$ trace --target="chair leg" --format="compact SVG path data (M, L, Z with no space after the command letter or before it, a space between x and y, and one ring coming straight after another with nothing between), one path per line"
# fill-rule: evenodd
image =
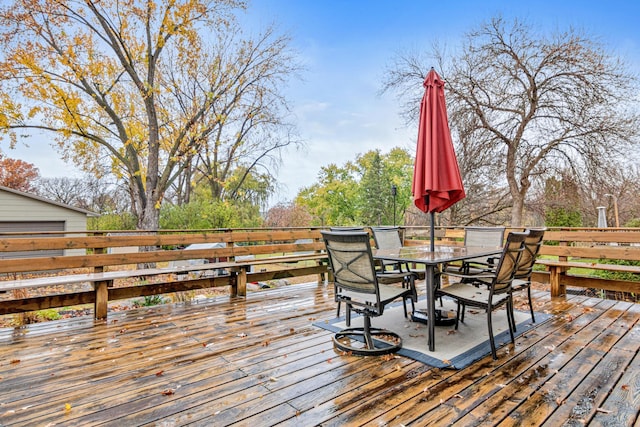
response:
M412 297L404 297L403 300L404 317L407 318L408 318L407 304L407 300L408 298L411 302L411 305L412 313L415 312L415 305L414 301Z
M507 309L509 324L510 328L513 328L513 331L516 331L515 317L514 314L514 306L512 298L511 300L507 302Z
M461 307L462 303L459 301L457 301L457 310L456 315L455 330L458 330L460 316L461 314ZM464 314L464 311L463 312Z
M341 301L338 301L337 306L337 308L336 317L340 317L341 305Z
M371 320L369 316L364 316L364 328L363 333L367 349L373 349L375 348L371 334Z
M493 333L492 322L492 311L490 306L487 312L487 318L489 337L491 347L491 351L493 359L497 361L497 354L495 345L495 341ZM511 331L511 327L509 327L510 329Z
M532 319L533 324L534 323L536 322L533 308L531 294L531 289L529 285L527 288L527 293L529 306Z
M531 289L529 285L526 289L527 293L528 303L532 320L533 324L534 323L536 322L532 302L531 293ZM513 326L513 330L516 331L517 329L515 322L514 308L513 304L513 300L511 300L510 312L511 314L512 322Z
M439 273L436 277L435 286L436 291L440 289L441 289L442 285L442 278L441 280L442 275L440 274ZM440 306L443 307L443 300L442 295L439 296Z
M489 337L491 346L492 356L494 360L497 360L497 354L494 335L493 333L492 320L493 306L492 308L490 304L487 310L487 318ZM515 329L514 323L515 323L513 315L513 301L510 297L506 305L507 317L507 321L511 340L512 344L515 344L515 337L514 333Z
M402 300L402 304L404 307L404 316L405 318L409 317L409 313L407 310L407 300L411 300L411 311L413 314L416 310L416 304L413 300L413 297L409 296L405 296Z
M514 333L516 329L515 328L515 319L513 311L513 301L510 295L509 301L507 303L507 313L509 330L511 341L514 345L515 343L515 338ZM511 310L509 310L509 305L511 306Z

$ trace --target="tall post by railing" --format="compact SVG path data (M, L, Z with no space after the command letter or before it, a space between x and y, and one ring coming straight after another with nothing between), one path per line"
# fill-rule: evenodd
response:
M396 224L396 204L397 188L395 184L393 184L391 188L391 192L393 200L393 226L397 225Z
M606 197L610 197L613 199L614 209L615 226L618 228L620 227L619 218L618 207L617 196L616 196L612 194L605 194Z

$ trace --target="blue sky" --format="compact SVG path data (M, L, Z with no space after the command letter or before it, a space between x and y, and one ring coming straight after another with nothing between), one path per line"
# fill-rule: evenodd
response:
M301 187L313 184L321 167L333 163L340 165L371 149L380 149L383 153L396 146L413 149L416 130L405 126L398 115L398 102L391 94L379 96L385 69L399 51L429 49L434 42L446 43L449 49L455 49L464 34L497 15L522 19L543 31L565 30L572 26L595 37L630 63L632 70L640 75L640 3L635 0L509 1L486 0L482 1L361 0L250 0L249 9L241 19L253 30L275 23L280 31L289 33L305 69L301 80L292 82L285 90L291 104L301 139L307 144L304 151L288 151L283 154L284 163L278 174L281 190L271 202L291 200ZM70 176L71 167L57 160L58 154L41 141L33 141L30 148L11 150L3 149L8 156L29 161L39 168L42 176Z
M544 32L575 28L585 31L628 60L636 72L640 71L640 7L636 1L488 1L352 0L254 0L248 12L251 25L263 26L273 21L277 22L280 29L291 34L294 44L307 68L303 81L293 82L286 93L293 104L301 137L306 141L307 150L303 152L287 152L284 157L285 163L278 174L284 190L274 200L292 199L300 187L314 184L320 167L332 163L340 165L371 149L380 149L383 153L396 146L414 149L416 129L406 127L398 116L399 106L392 93L379 96L385 70L399 51L429 50L434 42L445 43L448 49L455 49L465 33L496 16L522 19Z

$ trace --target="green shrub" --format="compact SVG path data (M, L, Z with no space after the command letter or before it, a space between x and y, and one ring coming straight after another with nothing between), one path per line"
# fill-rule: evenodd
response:
M44 310L40 310L36 312L36 315L39 321L60 320L61 316L57 310L53 309L46 309Z
M545 215L545 225L548 227L582 227L582 215L580 211L572 209L567 209L559 207L553 208L546 208Z
M626 227L633 228L639 228L640 226L640 218L633 218L623 225Z
M217 201L195 201L182 205L163 205L160 214L160 227L163 229L174 229L178 230L189 229L206 229L231 228L258 227L262 225L262 220L260 216L258 207L247 204L239 205L219 200Z
M161 295L152 295L148 296L145 296L143 300L135 300L133 303L134 307L147 307L151 306L160 305L165 303L168 301Z
M621 272L598 270L593 271L593 276L613 280L620 280L637 282L640 281L640 274L631 273L625 272ZM597 262L603 264L617 265L636 266L640 266L640 261L618 260L602 259Z
M96 217L89 217L87 223L87 228L91 230L136 230L136 221L135 216L130 213L122 213L120 214L107 214Z

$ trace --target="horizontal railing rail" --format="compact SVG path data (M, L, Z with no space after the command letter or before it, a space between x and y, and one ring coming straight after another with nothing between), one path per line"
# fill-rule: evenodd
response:
M259 282L301 276L317 275L323 281L328 269L319 227L299 227L270 229L165 230L157 231L106 231L17 233L0 233L0 315L90 303L95 305L96 317L103 318L107 313L106 303L113 300L224 286L229 287L231 295L246 295L246 282ZM640 261L640 229L549 228L546 233L534 280L549 284L553 295L562 295L569 286L635 293L640 293L639 282L598 277L584 272L603 271L640 273L640 266L614 266L606 262L627 261ZM436 242L463 245L464 227L437 227ZM402 227L406 245L428 244L429 227ZM50 295L31 295L28 289L55 285L59 291ZM65 284L83 282L76 275L84 275L91 291L66 289ZM121 271L120 277L99 276ZM51 251L58 251L60 255L51 255ZM193 266L194 259L201 263ZM27 292L11 292L23 289Z

